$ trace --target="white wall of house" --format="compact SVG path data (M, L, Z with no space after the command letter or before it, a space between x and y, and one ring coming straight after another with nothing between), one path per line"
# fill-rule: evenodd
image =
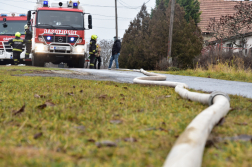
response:
M227 51L231 50L232 49L234 53L237 53L242 51L242 49L239 47L231 43L233 43L233 40L229 40L231 41L227 41L223 43L224 50ZM248 53L251 48L252 50L252 36L248 36L250 37L246 37L247 42L245 48L247 48L243 50L243 54L244 53L246 56L247 54ZM238 44L241 42L238 40L236 40L236 43Z

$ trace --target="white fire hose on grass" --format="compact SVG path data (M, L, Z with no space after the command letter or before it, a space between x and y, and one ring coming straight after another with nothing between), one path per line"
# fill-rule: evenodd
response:
M188 86L183 83L166 81L166 76L158 74L146 72L145 70L141 69L140 72L148 76L146 77L139 77L134 79L133 82L138 84L142 84L161 85L166 86L175 87L175 91L182 97L190 100L199 102L205 104L209 104L209 107L203 111L198 115L193 120L187 127L184 132L180 135L170 152L163 166L164 167L200 167L202 162L203 153L206 141L214 126L227 114L230 109L230 100L228 95L224 93L220 92L213 92L212 94L208 94L191 92L187 90Z

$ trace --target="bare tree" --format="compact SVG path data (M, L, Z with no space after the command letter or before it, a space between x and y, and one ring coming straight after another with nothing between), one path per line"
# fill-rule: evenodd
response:
M216 40L231 39L232 36L233 44L244 49L247 42L245 36L251 28L252 26L252 14L251 10L252 4L247 2L243 3L244 2L238 2L234 7L235 11L237 12L232 15L221 16L219 19L211 18L207 29L212 32L213 36ZM241 41L237 44L236 42L237 40Z
M113 40L104 40L104 39L100 41L99 44L101 48L101 55L102 63L101 67L106 68L108 68L109 64L109 61L112 54L112 50L113 44L114 43Z

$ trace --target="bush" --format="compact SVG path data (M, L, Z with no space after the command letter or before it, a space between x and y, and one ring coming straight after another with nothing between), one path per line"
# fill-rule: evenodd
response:
M156 62L156 67L155 68L156 70L165 71L169 68L169 64L167 60L167 58L162 58L164 59L159 60L157 64Z
M252 69L252 57L251 55L247 55L247 56L241 53L237 53L221 51L219 51L219 49L214 48L216 49L212 49L207 53L203 54L199 56L194 60L194 64L196 64L196 68L200 67L201 68L208 70L209 67L213 65L216 65L220 63L225 64L231 67L235 67L236 68L245 70L250 69Z
M174 67L170 67L166 70L169 71L180 71L180 68Z

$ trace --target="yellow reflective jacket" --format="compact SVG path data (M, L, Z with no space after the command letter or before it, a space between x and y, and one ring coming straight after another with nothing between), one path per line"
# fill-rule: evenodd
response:
M89 54L91 55L97 53L97 45L95 40L91 39L90 41L89 48Z

